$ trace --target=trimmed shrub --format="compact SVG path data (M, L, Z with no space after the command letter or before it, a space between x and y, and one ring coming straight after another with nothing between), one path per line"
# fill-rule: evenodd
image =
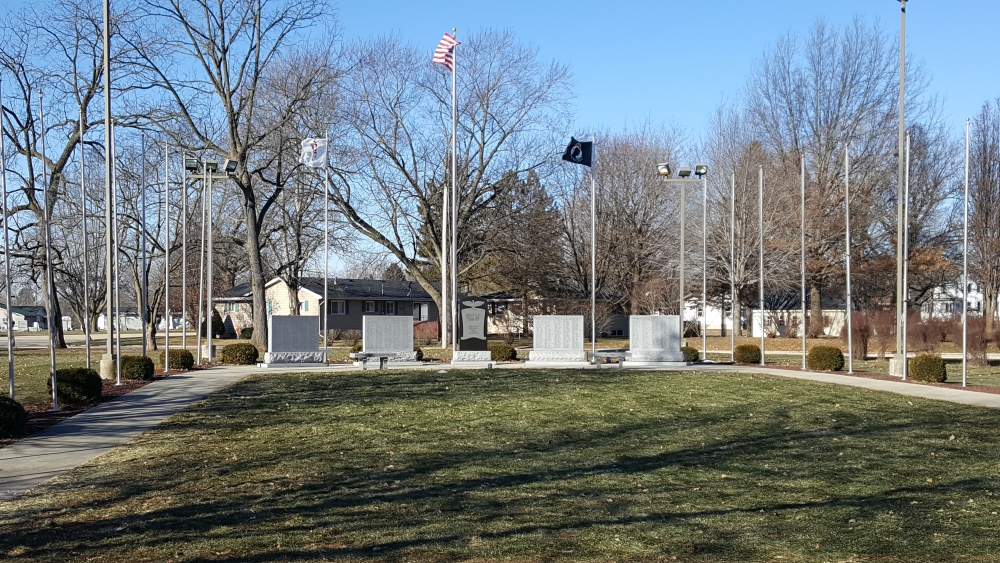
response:
M253 327L245 327L240 330L239 334L239 338L247 340L251 339L253 335Z
M121 355L121 372L123 378L131 380L144 380L148 381L153 379L154 371L154 364L152 360L146 356L126 355Z
M843 369L845 361L843 353L838 347L828 346L814 346L808 352L806 360L807 368L811 370L820 371L837 371Z
M349 353L357 353L362 351L363 347L364 346L360 343L356 343L349 349Z
M97 402L101 399L103 387L102 380L95 370L84 368L65 368L56 370L58 400L62 403L71 404L84 404ZM48 392L51 393L51 378L47 378L47 384Z
M232 365L252 365L256 363L259 357L259 350L252 343L238 343L229 345L223 347L221 351L220 359L222 363Z
M190 370L194 365L194 356L190 351L179 349L173 350L172 348L169 355L169 370ZM160 365L164 365L164 354L162 351L159 358Z
M493 361L515 361L517 358L517 353L515 348L510 345L502 343L493 343L488 346Z
M416 354L416 360L418 361L422 361L424 356L423 350L419 347L418 346L414 346L414 351Z
M27 421L27 415L22 405L16 401L8 397L0 396L0 438L14 438L23 435L26 429Z
M211 324L213 338L221 339L225 331L225 323L217 309L212 309ZM200 329L201 336L206 338L206 325L207 321L203 319Z
M689 346L685 346L680 348L685 356L685 361L690 363L699 362L700 356L698 349Z
M761 360L761 350L759 346L755 344L743 344L735 346L735 362L743 364L759 364Z
M928 382L945 382L947 377L947 372L944 360L940 356L932 354L921 354L909 360L909 376L914 380Z

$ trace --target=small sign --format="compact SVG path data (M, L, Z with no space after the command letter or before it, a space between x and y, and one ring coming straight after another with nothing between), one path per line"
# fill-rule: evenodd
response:
M487 351L486 322L487 318L485 301L475 297L463 297L459 303L459 340L458 349L464 351Z

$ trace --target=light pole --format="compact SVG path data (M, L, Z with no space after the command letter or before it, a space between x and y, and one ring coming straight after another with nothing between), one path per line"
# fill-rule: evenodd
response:
M967 117L966 122L965 174L964 201L963 252L963 294L962 333L962 386L967 387L967 328L968 306L968 290L969 286L968 275L968 220L969 198L969 165L970 143L970 122Z
M213 218L212 207L213 179L226 180L236 171L237 161L228 159L224 161L224 171L219 173L219 162L210 160L203 163L194 158L185 158L185 171L190 172L200 172L196 174L189 174L189 178L207 180L207 186L204 203L207 207L207 260L208 264L206 286L206 315L205 319L206 329L206 348L205 353L207 358L210 362L214 356L212 345L212 315L213 253L213 227L212 222ZM199 346L200 344L200 331L199 333Z
M735 364L735 338L736 324L740 323L741 319L737 318L737 312L735 308L736 301L735 274L735 216L736 194L735 170L731 177L730 236L730 273L731 323L731 335L730 339L731 349L731 361Z
M765 365L765 328L766 324L765 320L764 299L764 235L763 212L763 192L764 186L762 164L759 168L759 207L758 211L759 227L759 299L761 331L760 338L761 342L760 347L761 352L760 363L761 367Z
M801 298L802 320L800 330L801 330L802 350L802 370L807 371L807 345L806 340L807 336L806 329L807 320L806 299L806 255L805 232L805 155L800 157L800 170L801 174L800 187L800 219L801 223L800 227L801 247Z
M898 363L900 357L905 363L905 352L902 348L902 316L906 314L902 296L904 291L903 284L903 263L904 259L902 240L904 225L903 195L904 189L904 148L905 60L905 40L906 0L898 0L901 5L900 46L898 134L897 154L898 158L897 193L897 273L896 306L897 315L896 322L897 331L896 344L896 353L891 364L895 364L890 371L895 375L903 375L903 364Z
M845 321L847 332L847 342L848 354L847 363L848 369L847 373L853 373L853 342L851 284L851 246L850 223L850 199L849 182L850 172L849 155L850 151L848 146L845 151L845 200L844 204L845 214L845 253L846 275L845 310Z
M678 179L670 178L671 170L669 163L658 163L657 168L658 174L663 177L666 183L681 183L680 210L680 228L679 281L679 315L680 337L684 341L684 318L685 302L684 283L685 245L685 223L686 197L685 188L687 183L700 183L704 189L706 185L707 165L698 163L694 168L694 173L698 178L690 178L692 171L692 167L679 167L678 172ZM703 276L703 289L702 294L703 314L704 316L705 292L706 284ZM703 360L705 355L704 323L703 325L703 347L702 354ZM705 223L703 219L703 242L705 237Z

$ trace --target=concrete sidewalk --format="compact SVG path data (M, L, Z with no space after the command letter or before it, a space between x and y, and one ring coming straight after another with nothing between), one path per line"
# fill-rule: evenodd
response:
M351 364L312 368L264 369L253 366L235 366L219 367L176 375L152 383L121 397L93 408L18 442L0 449L0 500L11 498L81 465L135 438L196 401L251 374L292 372L326 373L357 370ZM1000 395L908 383L826 373L805 372L788 369L717 364L703 364L677 368L635 368L631 369L688 372L733 372L762 374L857 387L961 404L1000 409ZM519 363L496 364L496 369L534 369ZM466 369L443 364L430 364L416 369ZM619 368L604 366L602 371L613 372Z

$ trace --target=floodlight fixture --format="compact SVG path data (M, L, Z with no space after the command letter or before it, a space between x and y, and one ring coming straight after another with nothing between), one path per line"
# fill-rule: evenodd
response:
M657 166L658 174L662 176L669 177L672 171L669 163L663 162L665 163L659 163L655 166Z
M194 158L184 158L184 167L186 171L190 172L194 172L198 170L199 166L199 161Z
M218 161L206 161L204 164L206 173L214 173L218 172Z
M678 176L681 178L688 178L691 176L692 170L690 167L680 167L678 171Z
M235 173L238 163L239 162L235 160L227 159L225 163L225 172L230 175Z
M696 164L694 170L695 175L701 178L707 174L707 168L708 168L706 164Z

